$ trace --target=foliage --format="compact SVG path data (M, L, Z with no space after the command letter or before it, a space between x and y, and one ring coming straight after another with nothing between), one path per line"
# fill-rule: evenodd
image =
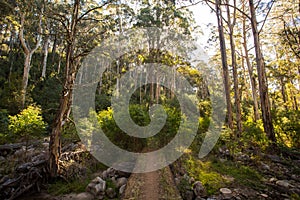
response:
M53 74L52 75L45 79L40 80L36 83L35 84L33 90L31 91L31 95L33 99L33 101L40 105L43 111L42 115L45 120L48 124L52 124L54 120L54 118L57 112L59 104L61 91L62 91L62 86L61 86L57 75Z
M189 176L194 178L196 180L200 180L203 184L207 191L208 195L214 194L218 192L219 188L224 187L228 187L232 184L238 183L238 184L250 187L256 189L261 189L262 185L262 176L258 172L251 168L247 166L229 161L220 162L217 158L211 158L202 161L195 157L190 154L186 154L184 160L184 167L187 171Z
M211 165L212 169L216 171L225 175L233 177L236 182L243 185L248 186L252 188L258 189L262 189L262 185L261 180L262 182L262 176L256 171L248 166L243 165L236 162L229 161L221 162L217 160L214 160Z
M274 115L274 125L278 140L278 142L282 144L282 145L286 145L287 147L300 148L300 124L299 120L300 116L300 111L282 110L284 111L277 111Z
M16 138L18 139L24 137L27 141L29 138L43 136L46 132L46 128L47 124L43 121L43 119L41 115L41 108L38 106L34 105L30 105L25 109L18 114L14 116L9 116L9 130L12 135Z
M98 113L98 119L101 127L106 134L113 142L118 143L122 147L126 149L137 150L144 147L147 143L151 143L152 148L157 148L161 146L165 145L174 137L177 132L181 118L181 113L175 108L169 107L165 105L164 108L167 115L166 123L160 132L156 135L152 137L145 139L140 139L134 138L129 136L120 129L115 122L113 118L113 109L109 108ZM150 119L147 107L142 105L133 104L129 106L129 111L131 115L133 121L137 124L141 126L145 126L150 123ZM155 113L154 112L156 119L162 117ZM135 145L132 148L132 142Z
M202 182L207 191L207 194L210 195L215 194L219 189L220 188L225 185L226 181L221 175L220 173L216 172L211 169L211 163L209 162L203 162L197 159L191 155L186 155L187 157L185 160L184 167L187 171L189 176L195 178L193 179L198 180Z

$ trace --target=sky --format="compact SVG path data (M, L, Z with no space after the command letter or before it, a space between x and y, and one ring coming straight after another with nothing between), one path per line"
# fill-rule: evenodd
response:
M206 44L210 34L211 30L208 30L207 25L208 24L210 23L216 25L217 23L217 19L214 13L211 13L210 8L206 5L202 5L200 2L199 4L189 7L189 9L193 12L197 25L199 25L201 27L203 34L204 35L200 37L200 41L199 42L203 49ZM210 49L212 50L207 50L207 53L208 55L212 55L214 53L214 49Z

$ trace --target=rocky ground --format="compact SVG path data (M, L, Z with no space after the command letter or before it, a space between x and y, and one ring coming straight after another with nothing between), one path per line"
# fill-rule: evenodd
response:
M72 143L65 146L61 159L61 169L60 173L63 180L76 180L85 188L79 192L69 192L65 194L52 194L48 192L47 187L48 180L45 162L48 145L48 141L40 141L25 148L23 144L4 145L0 146L0 191L1 199L35 200L82 200L105 199L140 199L144 200L167 199L199 200L244 199L300 199L300 156L299 152L281 151L280 156L269 153L259 153L249 150L231 155L226 146L222 147L216 152L204 160L200 160L196 157L189 154L183 156L170 166L153 172L141 174L130 174L117 171L113 168L99 169L90 176L86 185L80 182L87 181L87 170L98 163L88 153L80 143Z

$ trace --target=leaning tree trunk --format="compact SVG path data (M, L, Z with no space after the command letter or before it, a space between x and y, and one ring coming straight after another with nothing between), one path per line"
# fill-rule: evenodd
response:
M75 0L73 9L71 26L69 27L67 39L66 57L65 76L65 80L63 89L63 93L61 99L58 113L55 119L52 131L50 138L49 151L49 166L50 176L53 178L57 177L59 169L59 160L61 153L61 135L62 127L68 118L70 113L72 98L72 89L74 84L77 67L77 63L75 62L73 53L74 53L75 42L76 30L76 26L78 22L78 16L80 0Z
M265 69L265 65L263 59L260 43L256 17L255 8L253 2L253 0L249 0L249 4L251 16L251 23L254 41L256 56L257 69L258 73L259 87L260 100L261 104L262 114L263 123L265 132L270 140L275 144L276 140L275 134L272 122L272 119L270 105L268 93L267 81Z
M228 125L230 129L233 129L233 122L232 109L230 93L230 85L228 68L227 61L226 47L224 33L223 27L222 12L220 6L221 3L220 0L216 0L216 14L218 23L218 27L220 46L222 63L223 75L225 91L227 107L227 117Z

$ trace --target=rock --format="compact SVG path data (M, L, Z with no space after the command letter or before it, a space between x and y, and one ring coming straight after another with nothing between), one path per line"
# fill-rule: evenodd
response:
M99 184L97 183L103 182L103 179L99 177L94 178L91 182L92 183Z
M178 186L180 183L180 179L176 177L174 180L176 185Z
M250 161L251 160L250 157L246 154L241 153L243 152L238 152L236 156L236 159L239 161Z
M221 188L220 191L224 199L230 199L232 196L232 191L230 189L226 188Z
M104 193L106 188L106 182L99 177L95 178L90 184L88 184L86 191L91 193L95 196L97 196L101 193Z
M106 195L110 198L112 199L116 197L117 194L116 193L114 189L112 188L108 188L106 191Z
M275 182L277 183L276 184L283 187L287 188L291 187L295 187L293 186L286 180L279 180Z
M266 194L261 194L259 195L265 198L268 198L268 195Z
M187 200L193 200L194 198L194 192L190 190L187 190L184 195L184 199Z
M117 185L117 182L115 177L112 177L111 180L114 185Z
M123 177L122 177L118 179L117 180L116 187L119 188L123 185L125 185L127 182L127 178Z
M105 181L108 177L108 174L107 170L106 170L102 172L102 177Z
M206 196L206 191L201 182L200 181L196 181L193 186L193 190L196 196L202 197Z
M190 184L192 184L196 181L195 180L192 176L189 181Z
M50 148L49 147L49 143L47 142L43 143L42 142L42 146L46 149Z
M125 185L122 185L119 189L119 194L122 195L125 191L126 187L126 183Z
M94 183L89 183L87 187L86 188L86 192L94 194L93 193L92 191L96 184Z
M261 163L261 168L264 170L269 171L270 170L270 166L262 162Z
M112 177L115 176L116 170L113 168L111 167L106 170L107 172L108 177Z
M6 160L3 156L0 156L0 162L2 162Z
M96 196L96 199L100 200L104 199L105 195L105 194L106 193L102 192Z
M76 195L75 200L93 200L94 198L95 197L91 194L87 192L82 192L84 193L80 193Z
M183 178L187 180L190 180L190 177L186 174L184 174Z
M270 178L269 182L276 182L277 180L278 179L273 177L271 178Z

